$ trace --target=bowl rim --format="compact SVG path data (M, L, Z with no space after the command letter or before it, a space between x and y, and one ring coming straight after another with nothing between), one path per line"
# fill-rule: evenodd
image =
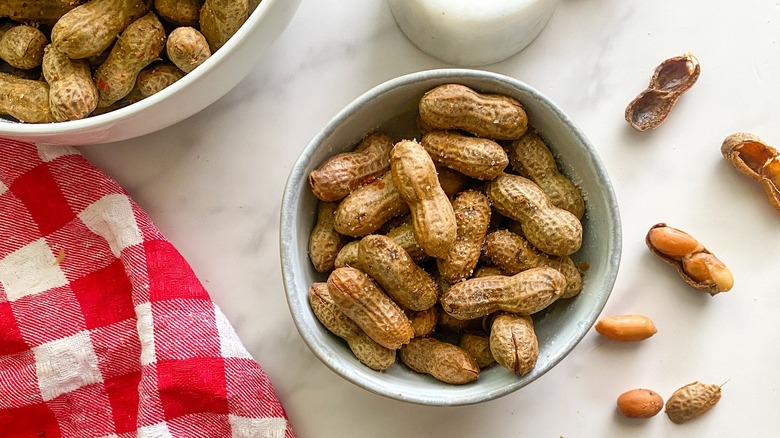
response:
M201 77L205 76L211 71L225 58L235 51L237 47L268 13L274 1L289 1L287 0L265 0L260 2L256 9L250 14L246 21L224 45L193 71L185 75L179 80L155 94L139 101L118 109L102 114L81 119L61 122L41 123L28 123L16 122L0 119L0 134L13 135L32 135L65 134L93 130L100 127L113 124L132 114L144 111L183 89L188 88Z
M286 299L295 326L304 342L316 357L329 369L354 384L373 393L397 400L425 405L444 406L459 406L475 404L495 399L511 393L536 380L550 370L571 353L588 332L605 306L613 289L618 274L622 250L622 228L617 199L611 180L597 151L576 124L552 101L530 85L508 76L488 71L464 68L445 68L414 72L385 81L362 94L340 110L310 142L301 153L290 172L284 189L280 214L280 256ZM357 110L372 100L402 86L426 80L454 79L463 77L480 80L495 81L527 92L558 117L568 128L585 149L597 173L603 177L603 194L607 199L607 217L612 221L613 229L608 238L609 256L607 263L607 275L604 283L608 290L604 291L604 299L586 312L586 320L579 323L576 336L564 341L563 353L549 362L546 368L534 370L535 377L531 380L519 379L516 383L482 393L478 396L455 394L445 397L419 397L402 393L386 386L364 381L349 372L349 367L342 367L332 362L333 351L314 337L307 336L304 332L300 312L305 311L303 301L295 298L300 291L295 290L295 265L301 261L292 259L292 247L297 244L292 238L294 226L295 205L301 182L307 182L304 171L320 144Z

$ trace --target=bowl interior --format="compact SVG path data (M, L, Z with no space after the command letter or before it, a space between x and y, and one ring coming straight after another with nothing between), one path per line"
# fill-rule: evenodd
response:
M592 325L606 302L616 278L621 252L621 229L617 205L610 181L594 149L578 129L558 108L534 89L516 80L496 74L473 70L449 69L415 73L386 82L363 95L338 114L309 144L293 168L285 192L282 209L281 240L282 265L287 297L294 321L304 340L319 359L344 378L375 393L405 401L434 405L457 405L472 404L502 396L526 385L552 368L579 342ZM557 302L534 317L540 352L537 364L531 373L520 379L497 365L483 371L476 382L460 386L444 384L428 376L414 373L398 362L385 372L376 372L361 364L349 350L345 342L329 332L316 320L307 303L308 288L313 282L326 280L326 276L315 271L307 257L308 236L314 225L317 201L310 189L307 179L309 172L325 159L337 153L349 150L367 133L378 130L390 135L395 141L405 138L421 138L416 128L417 104L423 93L443 83L461 83L482 92L504 94L518 99L525 106L531 124L549 144L563 172L579 186L586 200L586 212L583 219L584 231L582 248L573 256L574 262L586 261L590 266L583 276L583 290L576 298Z

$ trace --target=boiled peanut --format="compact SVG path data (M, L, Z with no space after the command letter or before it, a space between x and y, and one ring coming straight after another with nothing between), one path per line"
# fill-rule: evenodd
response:
M655 70L648 87L629 103L625 112L625 118L631 127L639 131L644 131L655 128L663 122L681 95L691 88L698 78L701 70L698 60L689 53L684 55L670 58L662 62Z
M475 360L465 351L457 346L430 338L415 338L401 348L400 357L403 363L416 372L428 374L437 379L446 383L457 384L463 384L471 382L477 379L479 375L479 368Z
M338 154L328 159L311 172L309 176L309 182L316 197L326 201L335 201L343 198L359 187L365 182L388 171L390 166L390 151L393 146L392 140L386 135L379 133L372 133L365 137L358 145L355 151Z
M529 315L537 312L545 308L553 302L562 294L566 284L565 278L557 270L546 267L528 269L513 276L497 276L474 278L454 284L441 298L440 302L445 312L458 319L471 319L487 315L496 311L501 310L518 314Z
M48 43L46 36L39 30L35 27L24 25L18 25L6 30L0 37L0 58L12 66L21 69L31 69L41 65L44 53L44 49Z
M438 270L444 279L452 283L468 278L472 273L479 260L482 247L490 220L491 210L489 201L486 196L476 191L470 190L461 193L452 203L457 225L457 236L445 257L437 259Z
M720 386L713 384L706 384L696 381L680 388L673 393L666 402L666 412L671 421L675 423L682 423L697 417L708 411L720 401L722 393Z
M358 264L362 270L378 283L393 300L403 308L417 311L429 309L435 304L438 298L436 284L429 274L423 269L416 265L403 248L388 237L380 235L369 235L361 239L358 248Z
M136 101L153 95L161 91L176 82L184 76L184 72L172 64L163 63L150 66L142 70L138 75L135 86L127 98L129 99L131 95L137 94Z
M519 376L523 376L529 373L534 367L537 361L539 353L538 341L534 330L533 321L529 316L525 316L503 313L494 318L491 326L489 342L492 355L501 366Z
M447 331L458 333L477 331L481 331L486 329L485 324L485 319L481 317L465 320L457 319L451 316L444 311L440 311L438 315L438 328Z
M19 22L26 23L34 23L48 25L54 24L69 11L74 7L58 0L37 0L33 1L27 0L4 0L0 2L0 17L6 17Z
M112 49L106 61L96 71L95 78L98 88L99 96L98 107L105 107L128 95L135 84L138 75L142 69L157 59L164 46L165 38L165 32L159 20L152 12L129 24Z
M110 46L119 34L123 32L130 24L146 14L150 9L151 0L92 0L70 11L57 21L52 30L52 45L72 59L80 59L98 55ZM135 81L135 74L131 79ZM152 56L157 56L158 52Z
M91 76L91 71L86 60L72 60L54 47L48 46L43 59L43 74L50 87L49 102L52 116L58 121L76 120L84 118L95 110L98 100L98 92Z
M455 132L441 131L433 131L426 134L422 137L421 144L435 162L473 178L481 180L491 180L500 175L509 163L508 155L499 144L492 140L467 136Z
M663 223L659 223L650 228L646 237L646 243L652 253L675 267L680 275L690 286L708 293L713 296L719 293L728 291L733 287L734 279L729 269L713 254L706 249L703 245L690 235L680 230L670 227Z
M241 26L247 20L249 12L249 8L247 0L206 0L201 8L199 18L201 31L208 41L213 53L224 45L228 40Z
M337 307L330 294L326 283L315 283L310 287L308 297L310 305L315 316L329 331L346 341L349 347L358 360L374 370L384 370L390 367L395 361L396 354L394 350L386 348L375 342Z
M438 166L436 168L440 185L448 197L452 197L465 189L468 185L469 179L466 175L446 167Z
M424 148L414 141L401 141L395 145L391 153L391 172L394 184L400 196L409 206L412 216L412 224L416 240L422 249L432 257L443 257L447 255L457 235L457 226L453 209L448 197L441 188L433 162Z
M191 27L178 27L169 34L166 44L166 53L173 64L186 73L190 72L207 60L211 56L211 52L204 36L197 30Z
M471 333L467 333L462 335L460 340L458 346L466 351L470 356L474 358L480 369L486 368L496 362L490 350L490 341L488 337L483 336Z
M344 245L338 253L334 262L334 267L337 268L348 266L355 267L359 269L358 262L358 251L359 241L353 241Z
M511 143L509 147L509 158L513 168L521 174L536 183L545 193L556 207L569 211L581 220L584 213L584 201L580 192L576 185L559 171L554 157L542 138L535 132L529 131L519 139Z
M491 276L502 275L506 275L501 269L495 266L482 266L477 269L474 273L472 277L474 278L478 278Z
M511 140L519 138L526 130L528 122L527 116L521 104L516 100L506 96L490 94L481 94L465 86L456 84L445 84L428 91L422 98L419 104L419 115L428 124L440 130L460 129L481 137L496 140Z
M23 122L32 123L44 123L56 121L51 113L49 102L49 85L44 81L22 79L6 73L0 73L0 114L7 114Z
M433 332L437 325L438 321L438 313L436 307L432 307L428 309L420 311L416 311L404 310L405 313L409 319L413 329L415 338L427 336Z
M391 218L405 214L409 211L408 205L404 202L394 184L391 173L387 172L376 180L355 190L342 200L337 209L334 226L337 231L344 235L356 237L367 235L375 231Z
M774 208L780 210L780 153L774 148L768 145L756 135L745 133L736 133L727 137L722 143L721 150L724 157L739 171L757 181L761 184L770 203Z
M595 330L601 335L613 340L627 342L632 342L644 340L654 335L657 331L656 327L649 317L642 315L617 315L605 317L599 320L595 326Z
M318 208L317 222L309 238L309 256L315 268L319 272L326 272L333 269L337 256L344 245L344 240L342 236L336 232L333 226L337 204L328 202L320 202Z
M551 255L564 256L572 254L580 248L582 241L582 225L575 215L565 210L555 207L545 193L533 182L521 176L504 174L489 182L486 192L496 210L504 215L520 222L524 234L528 241L543 252Z
M420 262L428 259L429 257L422 249L417 242L414 236L414 232L411 223L403 223L387 232L386 236L392 239L404 249L415 262Z
M664 405L664 401L658 393L648 389L633 389L620 395L617 400L617 408L620 413L627 418L644 419L652 417L659 413Z
M414 335L410 322L403 312L383 291L376 286L369 276L357 269L349 267L336 268L330 275L327 282L329 292L339 309L352 320L372 339L386 348L397 349L402 345L407 343Z
M154 0L154 7L159 17L168 22L180 26L197 26L199 23L199 16L202 0Z
M497 230L487 235L483 248L483 253L485 257L497 266L506 274L513 275L530 268L544 266L554 268L563 274L566 279L566 288L561 298L570 298L577 295L582 287L581 274L569 256L551 257L539 252L522 236L507 230Z

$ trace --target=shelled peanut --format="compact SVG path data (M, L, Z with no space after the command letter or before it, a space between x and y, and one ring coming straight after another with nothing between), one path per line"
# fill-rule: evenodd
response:
M729 291L733 287L734 279L729 269L712 253L705 248L701 243L686 232L670 227L662 222L651 227L646 236L646 243L651 252L663 260L675 267L680 275L686 283L695 288L708 293L713 296L721 292Z
M479 370L496 362L518 376L527 375L537 362L538 346L531 317L562 297L573 297L582 287L581 275L569 256L581 246L583 203L578 189L560 173L550 151L541 159L537 150L530 159L543 162L532 170L538 180L555 181L544 189L525 177L519 190L512 179L521 177L508 168L511 159L504 148L523 148L521 139L530 127L521 103L507 96L483 94L460 85L446 84L427 92L419 102L420 120L428 126L420 142L413 139L392 139L382 133L369 133L352 151L334 155L312 170L308 180L320 206L320 217L310 239L317 241L326 233L329 241L345 243L311 246L309 255L317 270L328 276L329 291L337 308L381 346L400 349L401 362L413 370L453 384L463 384L478 379ZM525 238L517 236L516 249L494 238L490 249L486 238L491 231L497 236L510 231L490 228L508 226L510 218L523 221ZM562 197L581 200L572 213L555 206L547 192L565 184L575 189ZM322 207L327 205L331 221L323 235ZM508 260L523 251L523 260ZM326 246L328 265L321 262Z
M167 87L202 64L240 28L260 1L254 0L128 0L5 0L0 3L0 18L14 20L0 24L0 61L18 70L12 72L21 78L35 80L41 77L40 70L45 46L51 42L51 50L56 50L59 72L71 71L76 73L77 79L69 79L60 74L49 74L54 80L43 77L51 88L54 117L41 117L39 108L21 96L40 94L40 83L14 83L14 91L21 95L0 108L0 114L24 123L43 123L78 119L115 110L139 101ZM146 66L159 60L167 37L167 32L172 38L164 55L179 68L174 71L167 67L157 69L161 64L151 64L149 73L138 75ZM158 16L169 25L138 30L139 22L158 20ZM95 108L89 100L95 88L100 90L99 104ZM83 79L88 76L92 85ZM88 65L86 72L82 64Z

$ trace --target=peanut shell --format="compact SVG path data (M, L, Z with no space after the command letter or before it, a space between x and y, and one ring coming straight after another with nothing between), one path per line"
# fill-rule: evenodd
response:
M534 329L532 319L528 316L523 316L504 313L494 317L491 327L489 342L492 355L501 366L519 376L523 376L529 373L534 367L537 361L539 353L538 341Z
M479 367L473 358L469 354L459 347L430 338L415 338L401 348L400 355L402 362L414 371L427 374L443 382L453 384L463 384L471 382L477 379L479 375Z
M673 393L666 402L666 412L671 421L678 424L683 423L699 416L710 410L720 401L722 393L720 386L713 384L706 384L696 381L680 388Z
M334 228L334 221L337 204L330 202L319 202L317 221L315 226L309 237L309 256L315 268L319 272L327 272L334 268L335 261L340 251L344 245L344 239Z
M479 260L481 251L490 220L491 212L490 203L486 196L476 191L470 190L461 193L452 203L452 207L455 214L457 229L457 236L448 253L445 257L437 259L438 270L444 279L451 283L466 279L470 277Z
M492 140L467 136L456 132L440 131L433 131L426 134L422 137L421 144L429 154L434 162L457 171L467 176L481 180L491 180L500 175L509 163L508 155L499 144Z

